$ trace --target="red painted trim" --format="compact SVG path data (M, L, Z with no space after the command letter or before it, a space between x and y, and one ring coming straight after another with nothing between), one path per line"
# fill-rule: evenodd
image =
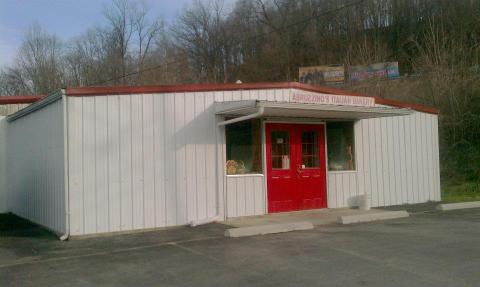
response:
M329 87L308 85L296 82L280 82L276 83L254 83L232 84L196 84L174 85L140 86L127 86L105 87L92 87L66 88L66 95L74 97L83 96L111 95L132 94L159 93L205 92L212 91L256 90L261 89L288 89L293 88L306 91L330 94L367 97L372 97L363 94L336 88ZM397 107L414 109L423 112L435 114L439 113L438 109L417 104L404 103L392 100L382 99L384 98L373 97L376 103Z
M33 103L37 101L42 99L45 96L41 95L38 95L34 96L0 96L0 105L17 104L22 104Z
M91 87L67 88L66 91L67 96L91 96L108 94L108 95L131 94L158 93L171 93L194 92L221 91L243 90L264 89L286 89L291 87L291 83L285 82L287 83L258 83L236 84L196 84L174 85L143 86L128 86L106 87Z
M411 103L407 103L394 100L375 97L375 101L377 105L378 104L396 107L405 108L409 108L418 111L433 114L439 114L440 110L436 108L432 107L425 106L420 104Z

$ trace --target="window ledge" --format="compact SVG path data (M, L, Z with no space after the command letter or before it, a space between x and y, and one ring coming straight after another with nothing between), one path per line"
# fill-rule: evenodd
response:
M335 174L350 173L357 173L357 170L348 170L340 171L336 170L338 171L327 171L327 173L331 174Z
M239 174L235 175L226 175L226 177L264 177L264 175L262 174Z

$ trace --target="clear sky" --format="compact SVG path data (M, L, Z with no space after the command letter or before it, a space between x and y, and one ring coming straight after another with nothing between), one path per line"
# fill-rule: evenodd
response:
M91 27L104 24L102 12L104 6L109 4L111 0L0 0L0 66L10 65L13 61L17 50L21 43L24 33L31 24L37 23L50 33L54 34L63 40L67 40L81 34ZM183 7L194 0L139 0L145 2L147 7L151 8L151 14L160 16L166 21L172 21Z

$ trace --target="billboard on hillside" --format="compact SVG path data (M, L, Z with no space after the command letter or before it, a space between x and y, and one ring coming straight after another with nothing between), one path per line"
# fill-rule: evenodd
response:
M299 80L301 83L314 84L312 85L319 84L332 84L343 83L345 79L345 70L343 66L312 66L310 67L300 67L299 72Z
M397 79L400 75L399 73L398 62L384 62L382 63L377 63L365 66L361 65L357 66L350 66L348 70L348 79L351 81L361 81L371 79Z

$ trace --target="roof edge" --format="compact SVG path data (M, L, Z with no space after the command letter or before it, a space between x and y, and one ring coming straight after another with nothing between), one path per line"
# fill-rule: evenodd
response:
M194 92L228 91L241 90L276 89L297 89L306 91L330 94L365 97L371 97L375 99L375 103L396 107L413 109L417 111L434 114L439 114L438 108L429 107L419 104L405 103L399 101L370 96L359 93L337 88L321 86L316 86L295 82L261 82L259 83L247 83L237 84L233 83L219 84L193 84L171 85L134 86L103 86L91 87L65 88L65 94L70 97L79 97L103 95L141 94L156 93L171 93Z
M41 100L35 102L22 109L21 109L14 113L8 116L7 117L7 121L10 122L14 121L25 116L45 107L61 99L64 94L64 90L59 90L45 97L41 98Z
M237 84L233 83L221 84L192 84L170 85L135 86L111 86L113 87L106 86L90 87L66 88L66 96L91 96L107 94L109 95L132 94L159 93L170 93L193 92L222 91L244 90L265 89L287 89L292 87L292 83L288 82L280 82L278 83L247 83Z
M426 106L421 104L403 102L395 100L388 99L376 97L374 97L377 104L387 105L389 106L403 108L408 108L421 112L438 115L441 112L438 108Z
M33 96L0 96L0 105L17 104L24 104L33 103L40 100L46 96L44 95L35 95Z

